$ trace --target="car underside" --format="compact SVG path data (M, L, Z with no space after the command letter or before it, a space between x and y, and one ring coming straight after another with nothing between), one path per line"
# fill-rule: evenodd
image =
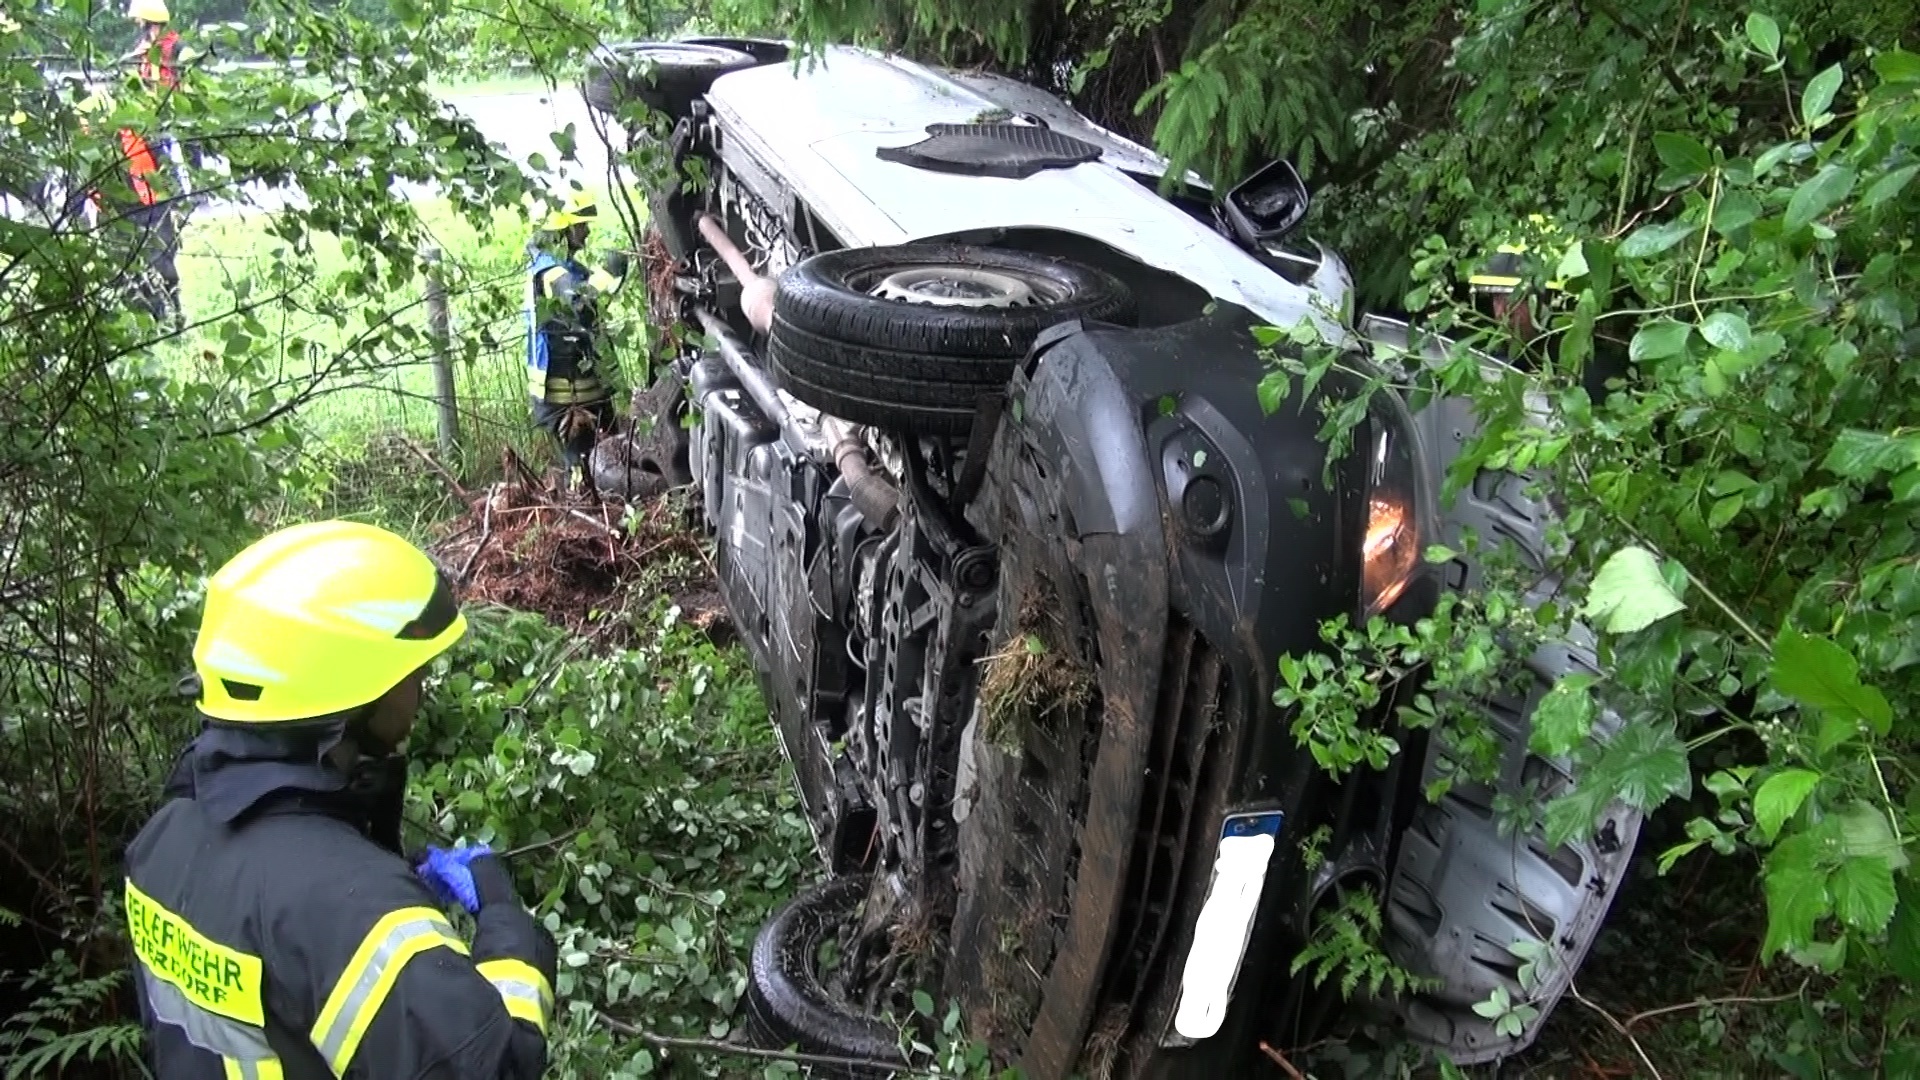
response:
M1277 658L1317 651L1327 619L1419 619L1446 589L1473 589L1484 569L1470 557L1432 565L1420 553L1470 532L1517 547L1550 593L1545 506L1521 476L1487 472L1443 505L1439 481L1473 424L1465 404L1441 399L1414 415L1391 393L1376 394L1346 450L1319 441L1320 403L1353 395L1358 378L1335 372L1306 398L1267 412L1254 390L1272 364L1254 329L1312 321L1363 370L1369 341L1406 364L1422 362L1403 325L1350 318L1346 274L1330 251L1294 235L1306 197L1288 168L1218 199L1193 182L1168 195L1159 158L1094 126L1051 95L992 75L943 72L846 48L797 64L781 42L705 39L610 49L586 83L588 102L666 155L674 172L648 198L658 239L653 316L692 329L646 401L656 427L687 436L655 469L692 487L716 544L719 581L790 760L828 878L773 917L756 942L748 1001L752 1032L766 1044L899 1064L917 989L961 1008L970 1033L1030 1077L1251 1075L1270 1067L1260 1045L1296 1048L1363 1019L1467 1063L1514 1053L1537 1034L1538 1019L1510 1038L1472 1008L1499 989L1548 1011L1594 938L1636 839L1640 818L1617 806L1588 843L1551 847L1537 828L1502 829L1495 809L1503 796L1564 790L1569 766L1527 752L1528 715L1558 676L1594 666L1591 641L1541 649L1507 694L1480 703L1498 742L1499 779L1424 797L1445 755L1397 719L1414 683L1400 685L1359 721L1404 747L1385 767L1330 775L1290 733L1290 712L1274 704ZM1325 913L1361 893L1383 911L1383 948L1420 983L1405 994L1355 1001L1293 964ZM1522 956L1546 956L1542 976L1522 985Z

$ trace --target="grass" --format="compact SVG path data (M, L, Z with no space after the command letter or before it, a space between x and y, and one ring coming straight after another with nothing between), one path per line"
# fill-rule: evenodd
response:
M336 287L352 267L337 237L320 235L298 270L311 281L255 311L266 332L270 371L283 380L304 381L326 371L313 397L294 413L294 422L335 457L359 462L371 444L394 433L431 445L437 427L436 383L426 338L364 347L357 328L315 314L312 302ZM426 199L413 205L440 251L448 288L456 389L462 444L458 469L469 478L489 476L508 445L539 461L549 451L544 439L531 425L525 391L524 361L525 217L516 211L497 211L489 228L479 229L454 213L446 199ZM285 244L268 232L269 214L253 212L192 219L184 233L178 262L188 323L200 325L167 351L167 362L178 365L221 363L227 319L221 318L251 286L285 270L290 255ZM374 297L364 314L426 331L424 279L416 276L400 289ZM636 353L626 334L640 340L638 318L645 312L643 288L616 299L608 321L616 352L624 359Z

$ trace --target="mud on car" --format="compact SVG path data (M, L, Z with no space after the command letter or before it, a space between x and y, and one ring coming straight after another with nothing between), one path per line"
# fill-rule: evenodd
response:
M1405 326L1351 316L1350 282L1338 256L1299 233L1308 195L1290 166L1277 161L1229 192L1163 183L1165 160L1093 124L1050 93L993 74L942 70L846 47L799 59L780 42L702 39L603 49L583 85L590 105L669 158L676 178L650 193L656 315L693 329L649 403L682 442L650 466L696 490L727 603L760 677L828 875L768 921L754 947L747 1013L756 1039L846 1057L899 1062L914 988L961 1007L970 1033L1036 1080L1085 1075L1213 1077L1278 1073L1259 1046L1296 1047L1361 1014L1465 1063L1496 1059L1530 1043L1593 940L1632 851L1640 818L1616 806L1589 842L1552 847L1540 832L1496 827L1500 795L1565 790L1570 765L1528 753L1529 715L1556 677L1595 664L1590 639L1533 655L1525 692L1480 702L1501 745L1499 780L1424 798L1441 755L1394 719L1406 685L1363 721L1397 735L1406 749L1385 768L1329 777L1289 733L1290 714L1273 703L1277 657L1316 650L1325 619L1418 619L1446 589L1474 589L1484 568L1471 558L1430 565L1420 553L1472 532L1516 545L1546 581L1546 512L1523 477L1488 471L1442 506L1439 480L1472 427L1466 403L1441 399L1414 415L1392 394L1376 395L1348 450L1328 460L1316 399L1266 413L1254 390L1267 366L1253 328L1311 323L1355 355L1405 353ZM1292 967L1319 914L1361 889L1383 908L1386 950L1423 989L1354 1004ZM1501 989L1540 1011L1512 1037L1472 1009ZM1333 375L1315 397L1349 394L1357 384ZM1523 956L1545 974L1521 985Z

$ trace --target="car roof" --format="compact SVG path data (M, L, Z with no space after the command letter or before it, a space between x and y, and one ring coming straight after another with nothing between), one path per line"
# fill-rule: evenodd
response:
M891 245L998 227L1051 229L1083 235L1191 281L1219 300L1239 304L1276 323L1290 324L1304 318L1333 325L1314 291L1283 279L1215 230L1159 196L1152 186L1168 165L1148 149L1098 127L1043 90L987 73L945 71L859 48L835 46L794 63L767 65L724 75L706 96L722 126L725 157L744 151L806 203L826 227L852 246ZM935 172L879 158L875 151L918 143L930 124L983 122L1006 113L1038 115L1053 129L1094 144L1102 157L1086 164L1046 169L1020 179Z

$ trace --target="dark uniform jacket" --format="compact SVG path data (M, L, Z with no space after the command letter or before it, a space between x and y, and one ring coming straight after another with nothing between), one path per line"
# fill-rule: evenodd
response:
M397 787L369 794L320 761L317 742L306 760L288 760L284 741L210 726L186 753L168 786L169 799L127 851L126 913L135 953L134 975L158 1080L322 1080L351 1077L372 1080L533 1080L545 1068L545 1033L552 1013L553 945L518 903L494 902L481 909L471 947L465 943L403 858L367 838L373 817L391 817L378 832L397 837Z

